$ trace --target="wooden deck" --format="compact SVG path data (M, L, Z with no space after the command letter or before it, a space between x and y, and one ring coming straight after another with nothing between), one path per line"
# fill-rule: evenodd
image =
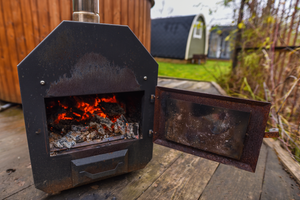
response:
M274 151L270 148L263 144L256 173L246 172L238 169L174 150L164 147L158 145L154 145L154 152L152 161L143 169L130 173L101 181L62 192L56 195L50 195L38 190L34 187L25 130L22 110L20 106L12 108L0 113L0 199L8 199L12 200L25 199L71 199L92 200L107 199L111 200L150 199L198 199L202 200L207 199L238 199L264 199L268 200L283 199L283 200L300 199L300 191L297 185L283 169ZM217 95L218 91L211 83L166 79L159 79L159 85L202 92L209 92ZM9 175L6 170L12 168L17 170Z

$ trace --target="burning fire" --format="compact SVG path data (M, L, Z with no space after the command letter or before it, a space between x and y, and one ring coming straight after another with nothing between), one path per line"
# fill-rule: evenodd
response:
M93 104L92 105L79 99L75 97L74 98L77 102L75 107L79 110L83 112L80 115L78 112L72 111L72 108L67 105L63 105L60 101L58 101L58 105L66 110L66 112L58 114L58 115L54 123L57 124L62 120L74 120L79 122L80 121L84 121L88 119L95 114L96 114L104 118L109 118L102 110L99 106L99 103L103 102L110 103L118 103L115 96L107 98L100 98L96 97ZM117 122L115 121L121 116L115 116L109 119L113 122ZM74 119L73 115L74 116L76 117Z

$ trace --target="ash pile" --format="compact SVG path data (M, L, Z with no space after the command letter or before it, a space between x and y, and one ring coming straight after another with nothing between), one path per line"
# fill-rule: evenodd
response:
M139 139L139 123L128 123L123 114L118 118L114 124L109 118L104 118L95 114L94 113L94 118L89 124L84 126L82 125L73 125L69 126L71 130L62 129L60 134L54 132L50 132L49 137L50 148L52 156L57 154L54 152L66 149L68 149L79 146L86 146L83 144L89 144L90 142L94 142L98 143L101 142L105 142L122 139Z

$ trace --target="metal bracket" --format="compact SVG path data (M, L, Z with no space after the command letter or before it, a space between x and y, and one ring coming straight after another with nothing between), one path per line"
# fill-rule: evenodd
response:
M152 137L153 133L153 130L151 129L149 129L149 137Z
M279 132L278 128L273 128L269 129L269 132L265 132L264 137L265 138L278 138L279 136Z

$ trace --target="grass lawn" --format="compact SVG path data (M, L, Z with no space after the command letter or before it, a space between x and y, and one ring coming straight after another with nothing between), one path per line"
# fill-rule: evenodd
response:
M217 81L216 79L222 75L225 74L229 73L231 70L231 62L217 61L208 61L204 64L199 65L197 64L179 64L162 62L158 62L159 66L159 70L158 75L160 76L164 76L189 79L207 81Z

